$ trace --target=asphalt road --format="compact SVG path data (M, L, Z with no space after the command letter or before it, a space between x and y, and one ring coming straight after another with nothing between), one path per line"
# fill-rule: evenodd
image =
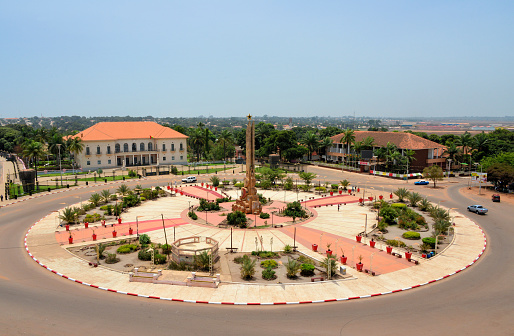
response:
M400 293L375 298L336 303L265 307L247 306L221 306L170 302L126 296L83 286L61 278L40 267L28 256L23 247L23 238L28 228L41 217L68 204L87 199L89 194L105 188L93 187L88 189L74 190L28 201L0 209L0 335L137 335L162 333L166 335L341 335L345 334L398 335L426 334L435 335L514 335L514 292L513 288L514 264L509 260L513 252L514 208L505 203L485 204L491 210L484 216L469 214L487 232L488 248L477 264L461 273L434 284ZM392 181L385 178L346 174L352 183L362 186L366 183L380 191L382 184L395 188L400 184L429 195L432 200L464 212L467 205L477 202L459 194L457 189L466 185L465 181L454 183L443 192L399 181ZM341 172L308 168L325 175L327 180L340 181ZM133 186L138 183L145 185L156 184L155 179L142 182L127 182Z

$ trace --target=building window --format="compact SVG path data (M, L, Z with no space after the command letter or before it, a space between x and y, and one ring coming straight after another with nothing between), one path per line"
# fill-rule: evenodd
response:
M90 148L88 147L86 147L86 155L90 155Z
M183 156L180 156L180 160L183 160Z
M108 163L110 166L111 164L111 160L109 158Z
M163 157L163 161L166 161L166 157Z
M183 143L180 143L180 146L179 148L182 152L183 148Z
M171 147L171 151L175 151L175 146L172 142Z
M136 143L133 143L132 146L132 151L135 152L137 151L137 147Z
M111 147L109 146L107 146L107 154L111 154Z
M174 161L175 159L175 157L173 155L171 160Z
M90 165L90 161L87 161L86 164L87 165L89 166Z
M101 151L100 146L97 146L96 154L101 154Z
M166 151L166 146L164 142L162 145L162 151Z
M152 151L153 149L153 145L150 141L148 144L148 151Z
M120 144L115 144L115 152L118 153L121 151Z
M144 143L140 143L140 151L145 151L145 148Z
M101 165L101 160L98 160L97 163L97 165Z
M124 152L128 152L129 150L129 148L128 143L124 143Z

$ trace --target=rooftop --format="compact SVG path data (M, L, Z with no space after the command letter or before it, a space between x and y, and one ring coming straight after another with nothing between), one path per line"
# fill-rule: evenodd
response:
M392 132L364 131L355 131L355 141L362 141L368 137L372 137L374 140L375 146L386 147L388 142L389 142L401 149L419 150L424 149L441 148L445 148L445 146L410 133ZM339 143L344 133L342 133L331 137L332 141L335 143Z
M168 139L172 138L187 139L187 136L172 129L161 125L155 122L146 121L144 122L100 122L75 135L85 141L100 141L111 140L134 139L148 139L152 138L157 139Z

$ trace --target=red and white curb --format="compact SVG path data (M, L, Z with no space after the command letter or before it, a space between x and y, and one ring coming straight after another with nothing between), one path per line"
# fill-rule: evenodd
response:
M375 297L401 292L420 287L440 281L461 272L474 264L484 254L487 244L487 239L484 231L479 225L473 222L473 224L480 228L484 238L484 245L482 250L476 258L471 263L464 267L442 277L409 287L394 290L386 292L372 294L352 297L307 301L285 302L221 302L209 301L191 300L168 298L156 296L152 296L133 293L102 287L84 282L67 276L48 267L39 261L29 250L27 243L27 238L33 227L39 223L43 219L41 219L30 227L25 236L24 241L25 248L30 257L41 266L55 274L61 277L74 282L87 286L110 292L127 295L153 299L179 302L207 304L228 305L291 305L296 304L319 303L345 301Z

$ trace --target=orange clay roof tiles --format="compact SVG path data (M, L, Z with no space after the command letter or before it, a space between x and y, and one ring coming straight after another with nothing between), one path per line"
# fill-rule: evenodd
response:
M355 131L355 141L362 141L368 137L372 137L374 140L375 146L386 147L388 142L392 143L401 149L406 149L415 150L437 148L445 148L445 146L410 133L390 132L364 131ZM342 133L331 137L331 138L334 143L339 143L344 134Z
M83 131L76 134L76 136L81 138L84 141L99 141L125 139L148 139L152 138L157 139L168 139L172 138L187 139L187 136L168 127L166 127L154 122L102 122L90 127Z

